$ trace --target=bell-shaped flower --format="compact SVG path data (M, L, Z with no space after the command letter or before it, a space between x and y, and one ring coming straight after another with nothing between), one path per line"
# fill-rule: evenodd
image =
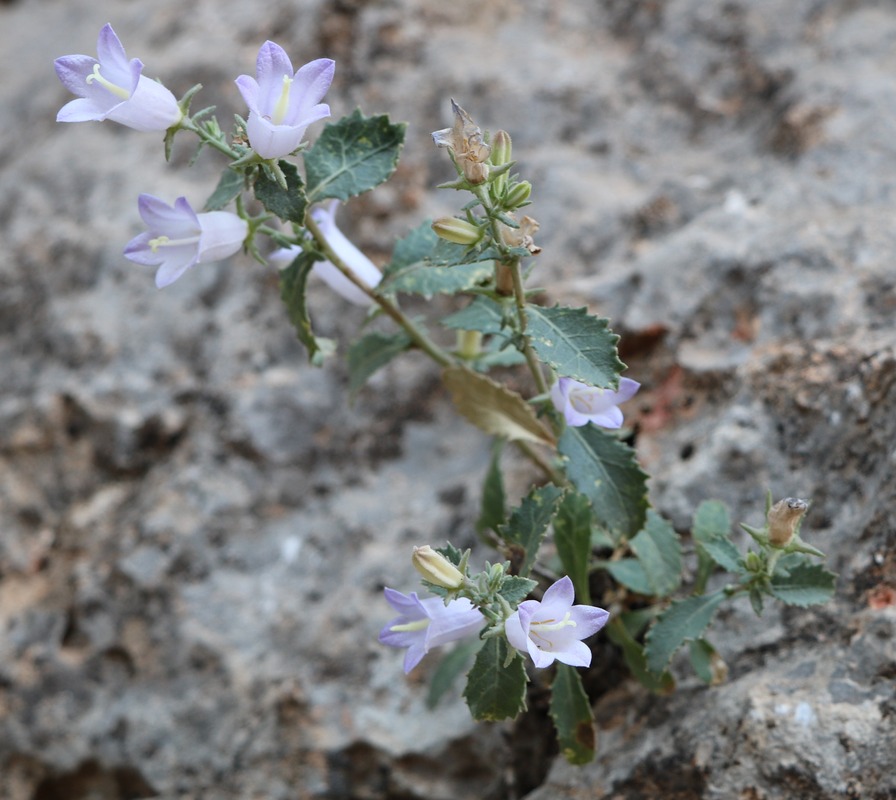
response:
M590 422L601 427L615 429L622 427L623 415L618 405L632 398L640 387L639 382L626 378L621 378L616 391L591 386L567 377L561 377L551 388L551 399L556 409L563 414L568 425L575 427L583 426Z
M149 230L132 239L124 250L124 256L135 263L158 267L155 278L157 287L162 288L171 284L195 264L222 260L238 252L242 247L248 233L248 223L234 213L215 211L197 214L184 197L177 198L173 207L161 200L148 194L140 194L138 201L139 213Z
M591 666L591 651L582 641L600 630L608 619L608 612L601 608L585 605L574 605L574 588L570 578L566 575L546 590L541 601L529 600L522 602L517 609L505 622L505 633L510 644L515 648L530 655L536 668L545 668L556 660L571 666Z
M379 635L379 642L392 647L407 648L403 667L406 674L410 672L432 648L476 634L485 625L485 619L467 598L452 599L447 605L439 596L420 600L415 591L407 595L386 587L384 591L386 600L399 615L383 628Z
M329 105L320 102L332 83L336 63L329 59L320 59L310 62L294 72L291 60L281 46L267 40L258 51L255 79L247 75L240 75L235 81L250 111L247 123L247 134L252 147L263 159L274 159L290 154L298 148L308 125L331 115Z
M359 250L337 227L335 218L339 205L338 199L314 208L311 213L327 242L336 254L353 273L368 286L372 288L378 285L382 277L382 273L364 253ZM371 304L371 298L347 277L329 259L315 262L313 272L319 277L335 292L353 304L367 306ZM301 251L299 245L276 250L267 257L278 267L285 269Z
M139 58L128 61L124 48L111 26L107 23L100 32L97 44L98 60L86 55L75 55L60 57L54 62L57 75L64 86L79 98L68 102L58 113L57 122L100 121L108 119L139 131L164 131L180 122L183 114L173 94L160 83L142 75L143 65Z

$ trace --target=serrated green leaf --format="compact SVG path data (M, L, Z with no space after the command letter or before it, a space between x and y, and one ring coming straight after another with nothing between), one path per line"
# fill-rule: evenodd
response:
M592 386L614 389L618 387L619 375L626 367L618 356L616 347L619 337L608 329L608 320L589 315L584 307L576 309L558 306L547 308L527 304L526 311L528 322L526 333L540 359L551 366L560 376L572 378Z
M255 182L254 187L255 196L260 201L267 211L282 219L294 222L300 225L304 225L308 201L304 191L302 180L295 165L286 161L280 161L279 166L286 178L287 184L287 190L283 189L278 182L262 172Z
M805 562L789 568L789 574L782 574L777 572L772 576L769 589L772 595L786 604L805 607L826 602L832 597L835 591L836 575L825 569L822 565Z
M530 573L539 547L555 514L563 490L553 485L550 484L532 489L523 499L520 506L513 510L507 523L499 528L499 534L504 541L512 546L515 552L520 554L517 572L524 577Z
M741 556L735 545L729 539L711 539L700 543L698 546L704 550L714 562L726 570L735 574L743 571L741 563Z
M318 139L304 157L308 187L309 200L316 203L328 198L335 198L344 201L371 189L388 179L395 170L407 127L404 123L392 124L386 115L366 117L357 109L349 115L334 123L327 124Z
M470 639L461 642L441 659L432 676L426 699L426 704L429 709L433 709L451 688L459 677L466 671L475 653L482 647L482 641L478 639Z
M387 280L395 273L412 265L424 262L430 256L437 245L439 238L431 228L431 221L427 221L412 230L403 238L398 240L395 245L390 263L383 268L383 281Z
M562 499L553 522L554 539L558 554L564 569L573 582L576 597L580 603L590 605L589 572L593 515L589 499L581 493L569 491Z
M634 558L624 558L615 561L607 562L600 565L609 572L616 581L632 591L648 596L652 595L653 590L641 562Z
M621 649L627 666L633 677L646 688L651 691L664 694L671 692L675 687L675 682L673 677L666 669L659 675L654 674L648 670L643 646L636 641L629 632L619 617L613 617L605 628L611 641Z
M504 324L504 315L502 306L489 298L479 296L463 309L444 318L441 322L446 328L477 331L487 335L498 335L506 338L511 332Z
M558 446L559 453L567 458L566 473L579 491L589 497L598 523L612 536L615 546L623 537L632 538L644 525L648 505L646 484L647 476L637 463L634 451L623 443L592 425L580 427L567 427L560 439Z
M314 336L307 310L305 293L308 276L316 260L315 255L303 252L297 256L290 266L279 272L281 297L286 307L287 314L295 329L300 342L306 347L312 364L319 366L327 355L333 352L335 345L331 340Z
M731 523L727 508L721 501L710 500L702 502L695 513L692 529L692 537L696 545L698 560L697 574L695 581L695 593L699 594L704 591L708 578L715 564L731 572L737 573L741 571L740 554L730 538Z
M486 640L476 657L475 663L467 676L467 685L463 694L473 718L479 721L495 721L515 717L526 708L526 672L521 658L515 657L505 665L510 654L510 647L504 636L496 636Z
M453 294L474 289L493 275L493 262L488 261L449 267L435 266L421 262L394 272L389 278L382 281L377 288L377 294L403 293L420 295L430 300L435 294Z
M715 539L726 539L730 537L731 523L727 507L721 501L711 500L701 502L694 515L692 534L695 541L702 542Z
M520 440L543 444L553 444L553 437L537 418L533 409L521 396L486 377L463 367L447 367L442 374L443 380L458 411L468 420L488 434L510 440Z
M487 530L491 530L497 533L499 526L503 524L506 518L506 500L503 481L503 476L500 465L500 460L503 449L503 440L498 439L494 442L489 466L483 484L481 507L480 514L475 524L476 533L481 535Z
M370 333L362 337L349 348L347 359L349 374L349 391L352 396L365 384L369 377L395 357L409 348L411 344L411 340L404 331L389 334L377 332Z
M677 589L681 582L682 563L679 537L669 522L651 509L647 511L647 521L645 527L631 540L630 545L642 566L654 596L661 597L668 596Z
M574 667L558 662L555 678L551 687L550 713L554 722L561 753L570 764L579 765L589 763L595 755L596 736L593 714L578 671Z
M243 174L227 169L222 174L217 186L206 202L204 208L205 211L213 211L222 209L238 196L243 190L245 186L245 178Z
M656 622L647 633L645 651L647 667L651 672L660 673L666 668L675 651L688 640L700 638L712 619L718 607L725 599L725 591L719 591L712 594L694 596L675 602L658 617Z
M536 581L518 576L509 575L504 578L498 593L513 606L517 605L526 598L537 585Z

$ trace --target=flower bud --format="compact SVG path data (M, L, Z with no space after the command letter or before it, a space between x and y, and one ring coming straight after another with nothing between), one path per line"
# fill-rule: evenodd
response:
M757 573L763 568L763 563L757 552L749 551L744 558L744 563L748 571L755 573Z
M512 144L510 135L505 130L499 130L492 139L490 160L491 164L497 167L507 164L511 161ZM491 187L492 198L498 199L504 194L508 179L506 171L495 177Z
M446 558L428 545L420 547L415 547L412 556L412 564L427 582L448 589L459 589L463 584L465 579L459 569Z
M467 246L475 244L482 238L482 230L468 221L454 217L443 217L432 223L432 230L440 237L454 243Z
M532 187L531 183L527 181L521 181L511 187L503 201L504 207L511 211L519 207L528 200L531 193Z
M772 546L780 548L786 547L790 543L797 531L801 520L808 508L808 502L797 498L784 498L770 508L767 515L768 535L769 542Z

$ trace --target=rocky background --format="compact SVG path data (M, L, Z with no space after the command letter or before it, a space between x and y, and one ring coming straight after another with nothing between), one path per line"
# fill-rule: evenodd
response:
M896 334L896 6L887 0L489 0L194 0L6 0L0 7L0 238L0 798L10 800L122 800L145 797L370 800L732 798L896 798ZM308 366L279 305L276 275L246 258L200 268L162 293L120 250L141 228L135 201L139 192L203 203L222 164L207 152L189 173L187 136L166 167L158 138L106 124L57 125L54 114L69 98L51 72L53 57L94 51L98 29L109 20L134 56L178 95L198 81L206 86L195 106L216 103L223 122L242 109L232 78L253 70L257 48L270 37L301 62L326 55L337 59L337 78L328 99L336 116L358 107L410 122L402 166L392 181L344 210L343 226L376 260L386 260L393 240L427 216L453 212L454 195L432 189L452 173L428 133L450 123L448 98L454 96L485 128L510 130L521 172L535 183L533 214L542 223L537 280L550 300L585 304L614 321L631 374L645 386L626 409L657 508L684 531L700 500L722 498L736 519L760 524L765 490L812 499L804 537L827 552L840 577L835 602L809 610L769 609L761 620L739 604L723 614L713 638L730 668L727 684L706 689L679 663L679 692L656 698L624 678L604 642L586 679L596 701L600 749L593 765L574 769L556 758L539 704L516 725L474 726L457 695L431 713L423 703L431 662L405 679L399 654L374 642L389 614L381 586L415 587L407 554L414 543L470 545L488 444L453 412L433 368L416 356L383 370L351 405L339 358L318 371ZM318 284L312 297L317 328L345 343L363 317Z

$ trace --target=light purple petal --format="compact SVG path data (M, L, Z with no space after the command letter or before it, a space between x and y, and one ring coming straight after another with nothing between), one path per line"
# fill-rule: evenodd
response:
M586 667L590 666L592 659L592 654L589 648L581 641L573 641L562 649L555 650L552 654L555 659L570 666L579 667Z
M141 194L138 198L138 211L144 222L150 230L174 238L181 238L187 235L197 235L201 232L198 218L185 197L178 198L173 207L158 198L148 194Z
M403 662L403 670L406 675L415 668L423 658L426 652L423 637L409 646Z
M280 271L290 266L297 257L302 253L302 249L297 245L293 245L289 247L278 248L267 255L267 261Z
M395 611L412 619L419 619L425 616L418 599L416 593L406 595L396 590L387 587L383 590L385 598Z
M259 87L257 81L253 78L247 75L240 75L235 82L247 106L253 112L258 113L258 107Z
M169 89L158 82L141 75L130 99L117 105L107 113L106 118L110 120L142 132L164 131L180 122L183 114L174 96Z
M313 107L320 103L332 84L335 71L335 61L321 57L302 66L295 74L295 81L291 91L296 93L299 101L296 105L296 113L302 116L294 122L302 122L306 125L311 123L307 118L312 111ZM329 116L329 108L327 106L325 116Z
M172 248L167 248L165 253L166 259L156 272L155 281L157 288L164 288L172 284L188 270L197 263L198 257L195 247L187 246Z
M97 53L100 63L105 67L120 70L128 70L128 62L125 50L120 40L108 22L100 31L97 43Z
M248 233L248 223L236 214L224 211L213 211L197 215L201 231L198 259L200 263L207 263L224 259L240 251Z
M67 90L80 97L86 97L86 78L92 74L94 66L98 63L96 59L85 55L72 55L58 58L54 61L54 67L59 80Z
M268 119L261 115L264 106L259 106L259 112L251 111L247 121L247 134L252 147L263 159L271 159L278 158L288 155L298 148L300 144L305 131L305 126L298 127L287 125L275 125Z
M526 631L523 629L520 618L519 609L505 621L505 633L510 644L519 651L528 652L529 639Z
M65 104L58 113L56 119L57 122L71 122L100 121L105 118L105 109L98 108L96 104L92 99L84 98L78 98Z
M622 412L618 407L614 406L601 413L598 413L586 416L586 419L595 425L609 429L617 429L621 427L624 420Z
M259 88L258 103L262 114L270 115L281 95L284 76L294 78L294 72L290 58L283 48L271 41L266 41L260 48L256 62L256 75Z
M430 605L432 622L427 630L426 641L426 649L439 646L477 633L484 623L484 618L480 611L474 607L469 599L463 598L451 601L446 607L439 598L435 598L439 604L438 610Z
M152 251L150 241L154 236L153 232L143 232L129 242L124 249L124 254L126 258L136 263L148 266L157 266L162 263L163 258Z
M601 608L587 605L574 605L570 611L570 619L576 623L576 635L578 639L583 640L588 638L602 628L607 622L609 615L607 611Z
M539 649L530 636L527 641L528 652L533 661L534 666L540 669L545 668L551 665L555 659L555 654L545 650Z
M632 398L638 391L640 387L640 383L628 378L620 378L618 391L615 394L617 403L622 403Z
M574 601L574 586L569 576L564 576L549 587L545 592L542 599L540 613L537 615L540 619L545 612L560 611L561 618L571 607Z

